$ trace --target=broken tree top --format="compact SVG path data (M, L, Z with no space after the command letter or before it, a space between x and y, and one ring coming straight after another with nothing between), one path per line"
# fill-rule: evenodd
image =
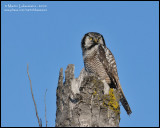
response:
M90 127L111 127L115 126L115 127L119 126L120 118L120 111L119 100L120 100L117 93L115 89L111 88L110 88L108 92L105 92L104 88L107 88L104 86L109 86L104 84L101 80L99 80L97 76L89 75L83 68L78 78L75 78L74 73L74 65L70 63L65 71L65 80L63 83L63 69L61 68L60 70L58 84L56 95L57 95L57 101L56 122L56 127L70 127L68 126L77 127L87 126Z

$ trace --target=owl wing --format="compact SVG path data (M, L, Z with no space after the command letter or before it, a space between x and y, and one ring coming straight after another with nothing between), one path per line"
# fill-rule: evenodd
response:
M115 67L113 68L113 64L110 64L112 63L108 60L110 59L106 57L106 53L105 48L100 45L98 50L99 52L99 56L98 57L101 63L102 63L104 68L111 80L115 87L116 88L118 88L118 83L119 79L118 76L117 69L113 69L115 68L117 67ZM112 54L111 51L110 53ZM113 55L112 56L113 58Z
M98 50L99 52L99 53L98 57L101 63L102 63L105 70L113 83L115 87L116 88L118 89L120 97L120 100L122 104L128 115L130 115L132 112L128 103L126 99L120 84L118 75L117 70L117 68L115 60L113 55L109 49L107 49L100 45Z

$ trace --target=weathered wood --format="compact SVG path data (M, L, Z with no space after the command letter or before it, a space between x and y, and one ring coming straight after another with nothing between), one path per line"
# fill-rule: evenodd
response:
M95 76L88 75L84 69L83 68L78 78L74 78L74 65L70 64L69 64L65 72L65 80L63 83L63 69L60 69L59 79L58 83L57 92L57 101L56 122L56 127L82 127L86 126L91 127L115 127L119 126L120 117L120 113L119 98L115 89L109 89L109 93L108 91L106 94L104 89L106 85L106 83L104 83Z

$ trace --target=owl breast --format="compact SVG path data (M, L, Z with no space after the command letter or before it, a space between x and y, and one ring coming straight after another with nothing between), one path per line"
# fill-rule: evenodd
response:
M111 83L110 79L107 73L104 68L102 63L100 61L98 57L98 53L96 49L95 51L94 51L86 56L84 59L84 63L86 71L89 73L93 74L98 75L99 78L103 80L104 79L108 78L107 82L108 84Z

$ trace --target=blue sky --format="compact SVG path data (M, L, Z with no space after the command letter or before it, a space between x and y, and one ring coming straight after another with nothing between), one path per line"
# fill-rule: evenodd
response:
M107 46L113 53L117 62L119 78L124 92L133 112L130 117L127 115L122 106L121 107L121 115L120 126L159 126L159 2L86 2L55 2L51 1L45 2L17 2L11 2L1 2L1 54L1 122L1 126L38 126L37 120L31 95L29 80L27 74L27 62L29 65L29 71L32 82L33 90L37 106L39 116L42 120L42 125L45 126L45 112L44 97L46 88L48 89L46 97L48 126L55 126L56 108L56 91L58 80L59 71L61 67L65 70L68 64L75 64L75 76L78 77L83 65L82 51L80 46L81 40L85 33L90 32L98 32L103 35ZM8 12L4 11L5 5L12 4L38 5L40 4L47 5L47 11L43 12Z

